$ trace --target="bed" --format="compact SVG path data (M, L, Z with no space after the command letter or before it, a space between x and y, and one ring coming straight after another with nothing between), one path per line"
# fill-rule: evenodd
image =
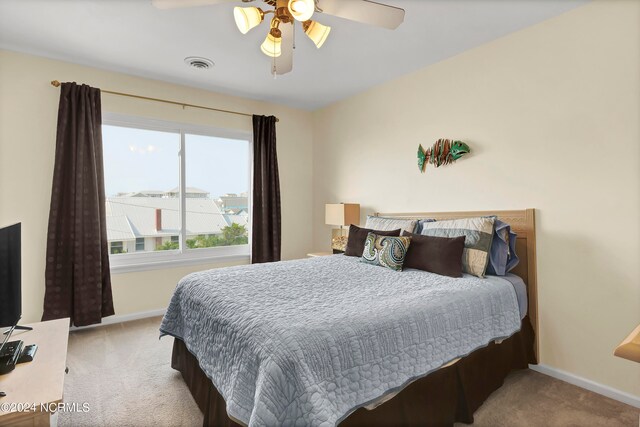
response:
M518 251L521 261L512 279L466 277L453 279L421 271L398 272L361 263L355 258L342 255L206 271L186 276L176 289L160 331L175 338L172 364L183 376L205 417L205 425L349 425L451 425L454 421L472 422L475 409L500 385L511 369L521 369L536 361L535 227L533 210L518 211L396 214L379 214L386 217L450 219L492 214L509 223L518 235ZM518 281L526 291L517 291Z

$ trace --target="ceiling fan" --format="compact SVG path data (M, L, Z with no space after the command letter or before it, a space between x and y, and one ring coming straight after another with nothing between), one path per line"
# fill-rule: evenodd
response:
M236 24L240 32L244 34L260 24L268 14L273 14L267 36L261 47L262 52L273 59L272 72L274 76L285 74L293 69L294 27L296 21L301 22L303 31L314 43L318 49L324 44L330 32L331 28L311 19L316 14L328 14L353 21L390 29L395 29L403 22L405 13L403 9L366 0L263 0L270 9L264 10L258 7L234 7L234 16ZM183 8L233 2L239 0L152 0L152 4L157 8L164 9ZM249 3L255 0L242 0L243 3Z

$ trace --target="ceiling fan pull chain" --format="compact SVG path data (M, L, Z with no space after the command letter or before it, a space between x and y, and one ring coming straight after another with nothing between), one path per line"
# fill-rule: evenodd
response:
M293 28L293 48L295 51L296 47L296 28L295 21L292 22Z
M277 78L276 58L277 57L273 57L272 60L272 71L273 79L276 80Z

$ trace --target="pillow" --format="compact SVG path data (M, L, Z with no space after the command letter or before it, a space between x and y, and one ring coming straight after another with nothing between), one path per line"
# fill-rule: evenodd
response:
M414 232L418 221L417 219L407 219L384 217L371 216L367 216L367 220L365 224L365 228L377 230L381 230L385 231L399 229L412 233Z
M465 243L465 236L461 236L453 238L426 236L403 232L402 236L411 237L411 245L407 253L404 264L404 268L413 268L451 277L462 277L462 259Z
M511 231L510 225L496 218L494 224L494 235L489 256L489 261L486 272L488 274L503 276L510 271L519 263L519 259L516 253L516 242L517 234Z
M495 218L481 217L467 218L423 223L421 234L423 235L439 237L454 237L465 236L465 248L463 252L462 259L463 272L474 275L478 277L484 277L487 267L489 259L489 254L494 232L494 224Z
M363 228L354 225L350 225L347 243L344 254L348 256L354 256L361 257L364 249L365 241L369 232L373 232L382 236L399 236L401 231L400 229L388 231L381 231Z
M420 234L422 230L423 226L424 223L429 222L433 222L437 221L434 219L429 218L425 219L420 219L416 225L415 234Z
M366 238L361 261L369 264L382 266L393 270L400 271L402 270L406 255L411 242L411 237L380 236L370 231Z

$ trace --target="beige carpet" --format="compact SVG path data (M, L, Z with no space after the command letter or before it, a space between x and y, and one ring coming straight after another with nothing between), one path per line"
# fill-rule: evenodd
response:
M89 403L90 411L86 413L60 413L58 420L58 426L201 426L203 417L178 373L170 368L172 338L168 337L158 340L160 318L148 319L74 332L70 333L68 363L69 371L65 385L65 402ZM476 413L475 426L639 426L640 410L538 373L526 370L514 373L508 377L504 386L493 394Z

